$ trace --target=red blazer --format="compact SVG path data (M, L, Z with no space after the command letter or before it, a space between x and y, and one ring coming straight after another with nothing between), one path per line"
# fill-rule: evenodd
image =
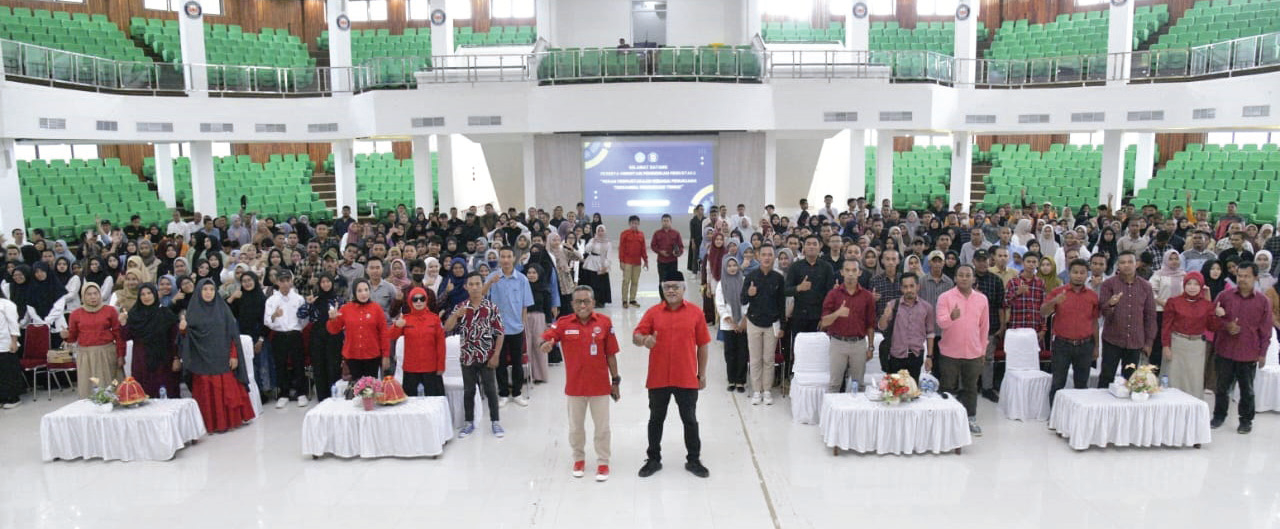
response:
M330 334L335 334L346 331L342 352L343 358L364 360L390 357L390 339L385 315L380 306L372 302L362 304L351 301L340 308L337 316L328 320L326 327Z
M445 333L440 318L429 309L421 311L413 311L411 303L405 302L410 312L404 316L405 328L398 327L393 324L390 328L390 338L391 342L403 336L405 341L403 364L404 371L415 373L443 373L445 369L446 350ZM420 287L414 287L405 300L410 300L416 295L426 295L426 291Z

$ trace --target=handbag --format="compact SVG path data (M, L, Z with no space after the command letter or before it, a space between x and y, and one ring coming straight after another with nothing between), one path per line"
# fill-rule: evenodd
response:
M898 312L898 300L894 300L892 309L890 322L886 329L881 331L883 338L879 346L879 357L882 369L888 369L886 368L891 358L890 352L892 345L892 338Z

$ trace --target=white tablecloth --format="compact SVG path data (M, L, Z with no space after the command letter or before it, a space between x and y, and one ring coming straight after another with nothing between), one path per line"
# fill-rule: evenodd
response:
M364 411L359 399L349 400L338 397L322 401L306 413L302 430L302 454L317 456L329 453L342 457L361 457L365 458L389 456L406 457L441 455L444 443L453 438L454 433L446 400L442 397L414 397L396 406L375 406L374 411Z
M793 384L790 388L789 398L791 402L791 410L793 417L793 422L800 424L818 424L824 395L828 393L829 387L825 384L819 386L797 385Z
M97 458L128 461L143 460L170 460L187 442L197 440L207 433L196 401L192 399L152 399L143 405L131 408L117 408L107 413L99 412L92 402L81 399L44 416L41 423L42 458L47 462L56 459Z
M1047 421L1050 414L1049 396L1052 385L1052 376L1040 370L1007 370L999 394L998 409L1005 418L1013 420L1030 421Z
M1145 403L1113 397L1106 389L1063 389L1056 394L1050 419L1049 427L1068 439L1071 447L1079 451L1094 446L1104 447L1109 444L1120 446L1192 446L1211 442L1209 423L1211 416L1208 404L1177 389L1170 388L1153 395Z
M1255 408L1257 412L1280 411L1280 367L1273 364L1259 369L1256 374L1254 383L1255 397ZM1234 393L1238 399L1238 386Z
M865 453L872 452L883 454L939 453L961 448L972 443L966 412L963 406L954 399L943 399L939 397L921 397L911 402L892 405L869 401L864 394L855 395L841 393L826 395L823 401L820 420L820 429L826 446Z

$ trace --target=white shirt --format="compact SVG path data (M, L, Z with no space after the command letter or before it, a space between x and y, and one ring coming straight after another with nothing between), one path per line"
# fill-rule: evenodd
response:
M20 333L20 327L18 321L17 308L15 304L7 299L0 299L0 354L9 353L12 345L12 340L16 339Z
M833 202L832 207L827 207L819 208L818 215L825 217L830 221L837 221L839 213Z
M268 298L265 304L264 323L269 329L279 332L286 332L301 331L305 325L297 316L298 311L305 302L304 298L292 288L287 295L277 291ZM278 317L272 318L278 308L283 313Z
M170 235L180 235L188 239L192 232L198 229L194 224L179 220L169 222L166 229L166 233Z

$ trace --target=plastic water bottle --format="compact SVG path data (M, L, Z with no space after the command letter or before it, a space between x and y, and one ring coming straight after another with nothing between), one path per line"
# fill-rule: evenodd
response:
M425 388L423 383L419 383L417 387L417 396L425 396Z
M859 393L859 385L857 381L850 380L848 383L848 389L849 393L855 395Z
M1162 375L1160 378L1160 386L1162 389L1166 389L1170 387L1169 382L1169 377L1166 375Z
M168 399L167 392L166 388L162 386L159 390L159 398L162 399Z

